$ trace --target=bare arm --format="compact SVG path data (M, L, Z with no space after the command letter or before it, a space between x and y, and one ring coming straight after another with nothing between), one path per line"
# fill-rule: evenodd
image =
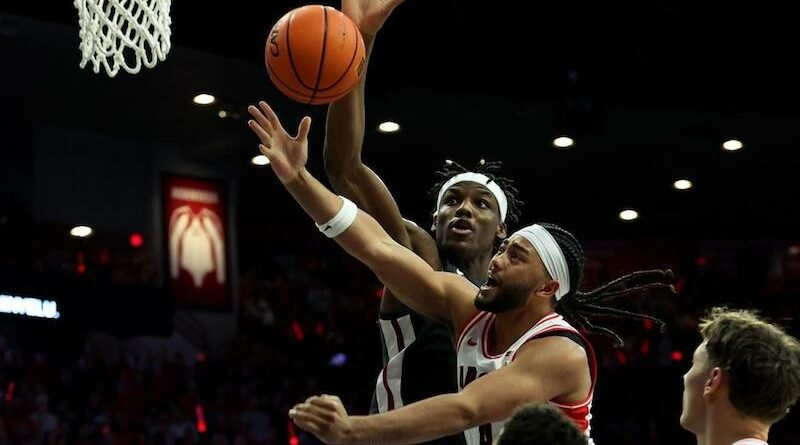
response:
M416 224L408 220L405 220L405 228L410 240L411 248L416 254L422 258L436 270L442 270L441 258L439 254L438 246L430 234Z
M385 285L394 291L403 302L415 310L440 321L451 323L455 314L459 323L466 312L474 311L472 303L476 288L464 278L456 275L434 271L428 264L412 252L394 241L376 221L366 213L359 210L352 225L335 239L346 251L372 269ZM265 102L260 102L261 110L253 106L247 109L255 119L247 123L261 141L260 149L269 159L274 172L304 210L319 224L325 224L342 209L342 199L335 195L311 175L305 168L307 157L307 137L311 120L307 116L302 120L296 137L289 136L282 127L278 118Z
M363 163L361 155L365 132L365 87L367 70L376 35L394 8L404 0L342 0L342 10L356 25L363 36L366 48L366 57L361 80L347 95L329 105L326 124L326 134L324 148L325 170L334 191L348 197L361 209L373 216L384 228L391 237L403 246L414 249L405 228L399 207L385 184L374 171ZM387 288L381 303L381 312L390 313L403 308L391 290ZM439 263L438 251L428 251L421 257L434 266Z
M418 312L444 323L453 324L455 318L460 321L465 308L471 308L476 289L469 281L457 275L434 271L431 266L411 251L394 241L377 221L365 212L359 211L355 220L350 227L335 239L348 253L369 267L377 276L402 302ZM304 169L295 179L284 184L287 189L304 209L319 225L333 218L342 206L342 200L331 192Z
M399 209L391 193L376 173L362 162L361 155L365 131L365 92L366 72L374 41L377 33L391 12L403 0L342 0L342 11L351 18L358 27L364 39L366 47L366 60L363 75L358 85L343 98L329 105L327 118L324 151L325 167L328 178L335 191L351 199L357 206L371 215L384 227L391 237L406 247L411 247Z
M379 443L383 445L396 445L418 443L457 433L469 428L509 418L515 409L527 403L546 402L585 386L587 391L588 369L585 352L569 340L557 336L531 341L536 344L536 351L527 350L509 365L476 380L459 393L442 395L423 400L386 413L366 416L348 416L338 399L332 396L313 397L291 409L290 415L298 425L330 444Z

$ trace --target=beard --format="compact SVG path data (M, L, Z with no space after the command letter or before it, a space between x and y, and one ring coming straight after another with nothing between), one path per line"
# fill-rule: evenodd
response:
M473 303L478 310L494 313L499 313L509 311L523 306L526 302L532 286L530 283L517 283L519 284L497 286L494 290L494 297L487 297L479 290Z

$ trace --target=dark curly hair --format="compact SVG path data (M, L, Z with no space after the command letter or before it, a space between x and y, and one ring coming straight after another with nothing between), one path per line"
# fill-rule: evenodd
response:
M591 291L583 292L578 290L582 281L585 259L583 250L577 239L568 231L554 224L546 223L538 223L553 236L563 253L569 269L570 281L570 291L556 303L556 310L561 314L588 332L608 336L614 339L617 346L622 346L622 340L612 329L596 324L591 318L601 316L632 319L645 319L653 321L663 330L665 323L659 319L648 315L631 312L598 304L625 296L658 290L666 290L674 294L675 291L671 284L674 277L670 270L646 270L633 272L611 281Z
M516 410L512 416L505 424L502 432L497 440L497 445L584 445L588 443L587 436L580 431L575 424L556 408L545 404L533 404L524 406Z

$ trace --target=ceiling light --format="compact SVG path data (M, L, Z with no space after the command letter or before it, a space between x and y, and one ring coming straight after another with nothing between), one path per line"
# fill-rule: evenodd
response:
M217 100L216 99L213 95L212 95L204 93L196 95L193 99L194 104L202 105L208 105L213 103Z
M619 218L625 221L631 221L637 219L639 216L638 212L632 209L628 209L621 211L619 214Z
M387 121L380 124L379 124L378 128L380 132L387 133L393 133L399 131L400 127L397 123L391 121Z
M70 231L70 235L74 237L83 238L90 236L93 232L93 228L86 226L75 226Z
M566 148L570 147L574 144L574 140L571 138L566 136L562 136L553 140L553 144L555 147L562 148Z
M743 145L741 141L733 139L726 141L722 144L722 148L727 151L735 151L739 150L743 148Z
M264 166L269 164L270 162L268 158L265 155L261 154L255 156L251 159L251 163L258 166Z
M227 111L223 110L220 110L218 113L219 118L226 118L228 115Z
M685 179L679 179L675 181L674 180L673 186L675 189L680 190L687 190L692 188L693 187L693 183L689 180Z

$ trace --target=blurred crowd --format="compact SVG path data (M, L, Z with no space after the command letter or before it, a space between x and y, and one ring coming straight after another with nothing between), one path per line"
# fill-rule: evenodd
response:
M352 413L365 413L369 407L374 381L381 364L376 315L383 289L371 273L323 237L274 235L269 252L244 251L239 282L238 328L235 336L216 349L199 347L190 353L165 346L158 350L137 348L123 338L101 341L88 330L76 338L41 337L18 322L15 334L0 338L0 445L129 444L299 445L317 442L297 429L286 419L289 407L310 395L324 392L339 395ZM800 299L800 257L769 244L745 251L716 245L699 248L698 254L658 265L675 269L677 296L657 295L615 302L625 309L653 314L666 321L666 332L649 322L609 319L606 323L620 332L626 344L615 349L609 339L593 337L600 365L592 429L597 444L692 444L694 439L677 426L681 403L682 375L690 365L692 351L700 339L696 331L697 318L711 305L723 303L758 308L797 335L796 316ZM642 246L621 241L614 243L588 243L585 287L594 286L644 261L635 254ZM770 443L778 445L800 444L800 424L796 413L776 426ZM117 261L128 273L119 276L150 277L133 269L131 259ZM136 321L145 327L147 318ZM75 261L71 254L63 261Z

